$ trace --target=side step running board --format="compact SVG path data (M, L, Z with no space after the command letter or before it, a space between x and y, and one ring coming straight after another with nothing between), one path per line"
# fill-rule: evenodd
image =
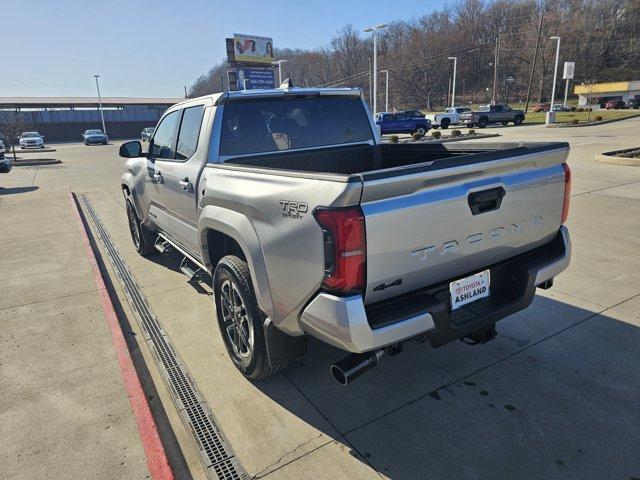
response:
M158 236L154 244L154 248L161 254L165 252L170 245L170 244L167 240L160 236Z
M179 268L181 272L185 274L190 280L200 272L202 271L202 268L193 263L189 258L185 256L182 260Z

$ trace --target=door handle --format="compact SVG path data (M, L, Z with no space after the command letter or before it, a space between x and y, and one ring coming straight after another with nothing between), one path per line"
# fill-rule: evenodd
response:
M193 186L188 177L185 177L185 178L181 180L178 182L182 189L187 191L193 189Z
M505 189L502 186L490 189L471 193L468 196L468 203L473 215L477 215L486 212L499 209L501 205L502 200L506 193Z
M155 173L154 171L153 177L156 181L161 182L163 181L163 177L161 172L160 171L156 171Z

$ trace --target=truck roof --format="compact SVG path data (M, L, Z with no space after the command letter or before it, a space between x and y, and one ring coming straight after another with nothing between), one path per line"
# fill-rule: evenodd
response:
M283 95L305 95L309 94L332 95L342 95L361 96L362 92L360 88L332 88L310 87L300 88L302 87L294 87L290 88L260 89L225 92L207 95L195 98L190 98L176 104L174 106L187 104L193 102L201 102L205 100L212 105L217 105L223 103L230 98L268 97L275 97Z

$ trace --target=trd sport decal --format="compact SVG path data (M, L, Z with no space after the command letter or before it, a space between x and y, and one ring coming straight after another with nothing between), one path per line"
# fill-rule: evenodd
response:
M294 219L303 219L304 215L308 213L308 204L304 202L300 202L287 200L279 200L282 210L282 216Z

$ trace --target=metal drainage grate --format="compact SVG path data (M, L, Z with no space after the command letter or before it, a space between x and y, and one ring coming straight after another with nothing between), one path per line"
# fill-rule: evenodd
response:
M192 431L208 476L220 480L247 480L248 476L234 452L230 444L216 423L212 413L189 375L187 370L150 307L128 267L119 253L89 199L84 195L78 195L82 205L92 222L95 230L105 249L124 290L128 301L144 334L147 343L156 359L158 366L171 393L176 407L188 430Z

